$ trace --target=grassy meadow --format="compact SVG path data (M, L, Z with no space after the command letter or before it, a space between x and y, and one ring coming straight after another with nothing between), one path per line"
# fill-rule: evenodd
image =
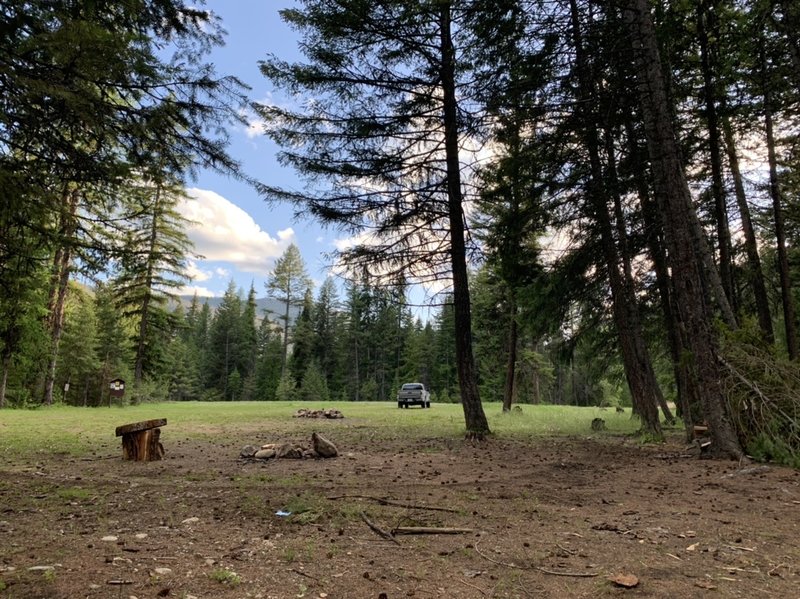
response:
M460 404L434 404L431 409L400 409L392 402L323 403L315 402L171 402L107 408L85 408L62 406L23 410L0 410L0 457L23 457L43 453L61 453L78 457L86 455L118 451L119 443L114 434L115 428L123 424L156 418L167 418L168 424L162 431L162 440L173 440L200 438L220 440L250 434L255 437L265 434L303 434L321 426L318 420L291 418L299 408L317 409L334 407L344 412L344 420L327 421L326 428L345 428L347 436L374 439L462 438L464 431L464 417ZM501 438L604 434L634 434L638 428L638 421L631 419L630 410L623 413L595 408L543 405L522 405L522 412L502 413L500 404L484 404L492 433ZM605 419L606 430L602 433L591 432L590 423L596 417Z

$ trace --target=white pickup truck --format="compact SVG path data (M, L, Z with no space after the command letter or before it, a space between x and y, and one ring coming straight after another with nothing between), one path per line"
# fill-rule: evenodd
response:
M430 408L430 394L422 383L407 383L402 385L397 398L399 408L407 408L411 405L419 405L423 408Z

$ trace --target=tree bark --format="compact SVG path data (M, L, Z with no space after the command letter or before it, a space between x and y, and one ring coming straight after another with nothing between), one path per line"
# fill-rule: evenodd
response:
M0 375L0 409L4 408L6 403L6 394L8 375L10 369L11 353L4 351L2 355L2 372Z
M517 311L516 302L512 297L510 304L509 312L511 317L510 320L508 344L508 353L505 379L502 412L510 412L515 394L517 352L518 336Z
M798 26L800 26L800 10L797 6L796 0L789 2L785 0L779 0L772 3L775 6L780 8L783 13L783 18L777 18L771 15L775 24L777 30L785 36L791 61L793 66L792 71L794 75L795 84L800 86L800 37L798 34Z
M735 307L734 286L732 271L731 244L727 205L723 181L722 160L718 122L716 85L714 77L713 53L708 34L719 35L714 20L718 7L715 1L710 7L708 0L702 0L698 8L697 30L701 53L701 66L703 81L704 114L708 131L709 155L711 165L712 181L711 191L714 202L714 209L717 231L717 243L719 255L719 271L723 289L730 305Z
M60 340L63 332L64 317L72 257L72 250L71 243L76 230L76 217L80 191L76 188L69 190L65 188L62 198L62 202L59 227L58 247L54 255L49 294L47 322L49 327L51 343L47 366L45 372L44 390L42 402L46 405L53 405L53 392Z
M724 142L738 207L744 236L746 253L748 260L748 277L752 286L759 325L766 340L773 344L774 333L767 292L758 247L757 239L751 216L750 209L745 193L732 128L729 120L724 113L721 122ZM724 112L726 102L720 105Z
M795 310L792 294L787 251L785 226L782 203L783 204L777 169L777 161L773 120L773 100L767 73L767 65L762 42L759 54L763 91L765 127L767 146L769 173L769 189L773 207L776 245L777 252L787 350L790 359L795 361L798 357L798 346Z
M447 179L448 212L450 235L450 250L452 274L455 329L455 341L458 376L468 438L481 439L490 432L487 420L481 403L477 382L477 375L472 348L471 311L466 259L465 229L459 158L457 108L455 89L455 53L452 41L451 26L451 2L443 1L440 6L441 79L443 98L443 121L445 132L445 144Z
M598 119L592 108L598 105L593 79L583 45L577 1L570 0L572 19L572 33L575 50L579 82L579 108L582 124L582 134L589 155L590 175L587 187L587 194L592 205L595 219L600 229L602 247L612 295L612 311L623 360L625 373L636 411L642 420L643 430L660 438L663 434L659 422L657 396L661 394L644 340L638 310L632 288L627 286L619 270L620 259L618 250L615 244L609 211L600 156L598 132Z
M606 120L604 133L605 149L607 160L607 176L614 204L614 215L616 226L619 250L622 260L623 291L625 295L625 304L628 313L627 320L634 324L634 329L640 337L639 346L639 353L644 352L639 359L645 362L643 368L651 372L645 376L649 379L648 384L652 386L654 398L667 423L673 424L675 419L659 386L652 365L652 361L646 344L636 292L631 263L632 258L623 208L619 190L616 153L613 134L611 124Z
M661 205L665 207L665 232L670 255L677 307L686 330L686 341L691 353L686 356L694 375L689 382L698 389L698 395L702 398L703 414L709 426L714 454L736 458L742 457L742 449L729 417L721 385L722 371L718 356L718 345L713 326L712 315L703 286L703 264L694 239L697 218L683 167L666 96L660 58L648 0L627 0L622 11L629 29L630 41L635 61L639 96L642 109L655 190Z
M641 203L647 243L656 277L669 347L676 387L678 414L684 422L687 441L692 441L693 413L699 410L699 398L691 396L691 387L688 382L689 373L687 366L681 358L686 347L678 312L674 304L673 286L669 276L668 257L665 250L663 237L664 226L661 216L662 212L651 197L649 186L645 175L646 167L640 159L641 149L637 142L633 124L630 118L625 121L637 192Z

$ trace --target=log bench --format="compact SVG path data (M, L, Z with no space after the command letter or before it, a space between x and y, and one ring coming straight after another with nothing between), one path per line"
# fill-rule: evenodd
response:
M115 433L117 437L122 436L123 459L135 461L150 461L161 460L165 452L163 446L160 442L160 427L167 425L167 419L154 419L151 420L128 424L116 428Z

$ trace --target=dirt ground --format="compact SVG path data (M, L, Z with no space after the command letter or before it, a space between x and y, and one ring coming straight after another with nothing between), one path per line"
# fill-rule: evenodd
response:
M345 420L302 423L287 439L250 431L210 432L204 440L175 439L164 429L165 460L151 463L123 462L112 440L87 459L45 454L0 465L0 598L283 598L578 597L800 597L800 472L779 467L704 460L691 456L679 439L664 445L640 445L635 439L615 437L552 438L529 441L494 439L479 444L443 439L376 439L365 430ZM333 459L249 461L238 458L244 444L288 441L305 442L314 429L336 442L342 455ZM461 534L399 535L385 540L367 522L385 532L408 526L466 528ZM619 586L609 579L623 575L628 577L631 588Z

